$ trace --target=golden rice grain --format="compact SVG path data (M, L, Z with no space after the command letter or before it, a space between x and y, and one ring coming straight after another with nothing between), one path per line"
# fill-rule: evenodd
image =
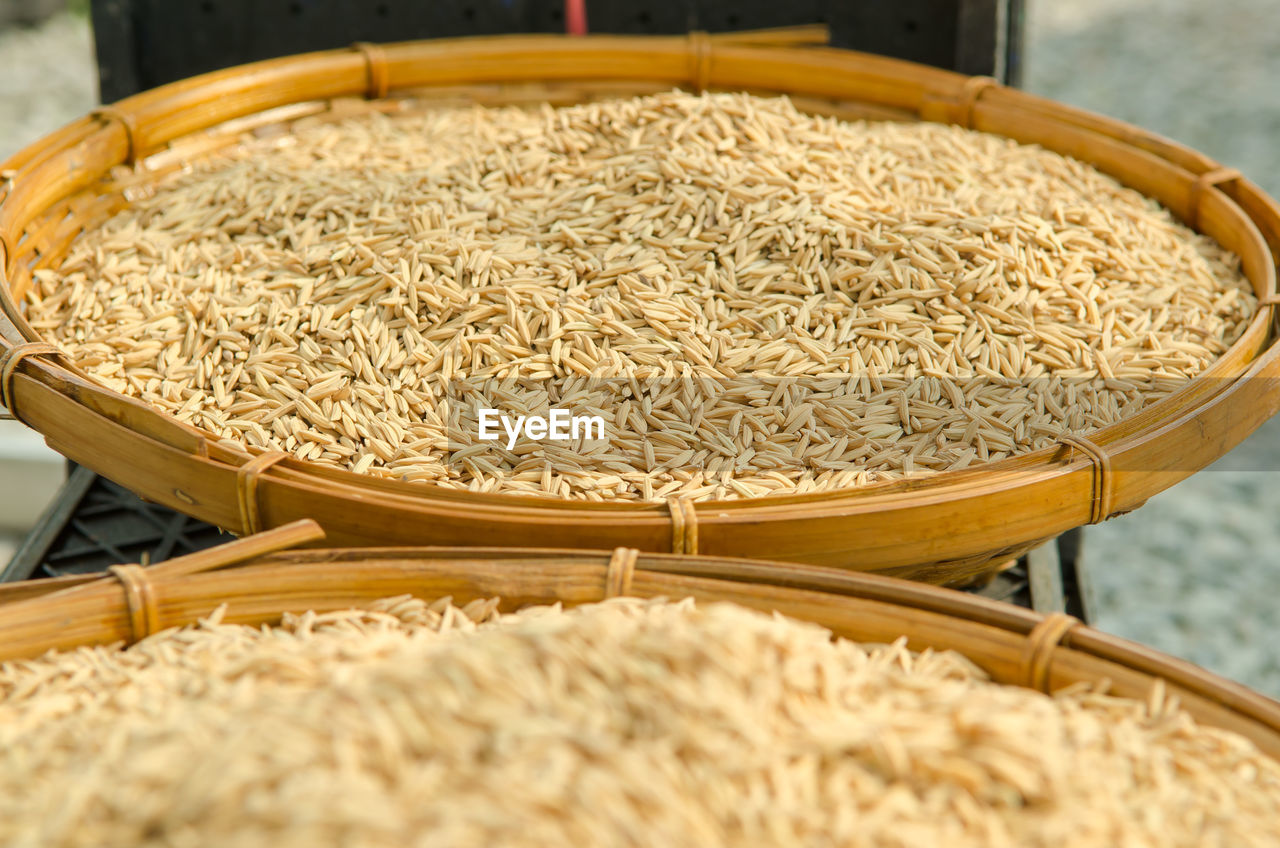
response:
M53 848L184 845L254 846L561 845L624 846L1051 846L1274 846L1279 844L1280 766L1237 734L1200 726L1156 687L1145 702L1078 687L1053 696L992 683L961 655L837 641L823 628L730 605L620 599L563 612L546 606L499 617L492 602L456 607L401 597L380 601L366 610L288 615L278 628L221 625L219 612L198 626L158 634L130 648L87 648L0 667L0 843Z
M76 240L60 268L40 272L26 304L29 321L104 383L240 446L288 451L321 464L448 486L602 500L820 490L996 460L1047 446L1063 433L1089 431L1133 414L1200 373L1241 333L1257 303L1233 256L1177 223L1166 210L1079 162L1036 148L950 126L844 122L799 114L786 99L675 93L555 109L451 108L296 125L291 133L254 139L166 178L114 218ZM547 441L514 449L477 440L479 408L546 410L559 393L613 423L604 449L578 444L565 467ZM526 459L540 470L526 479L518 468ZM720 454L739 461L705 465Z

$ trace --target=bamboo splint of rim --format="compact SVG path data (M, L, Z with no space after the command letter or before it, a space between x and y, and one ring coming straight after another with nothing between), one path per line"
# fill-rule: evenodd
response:
M406 593L430 600L448 595L457 603L500 596L505 612L527 605L561 602L571 606L621 595L731 602L822 624L841 636L865 642L889 642L906 635L910 649L954 649L968 657L1000 682L1051 692L1074 683L1110 680L1114 694L1143 699L1158 678L1197 720L1243 734L1271 756L1280 758L1280 703L1187 663L1092 629L1061 613L1046 617L1021 608L918 583L813 566L719 558L643 553L631 548L601 551L442 548L281 550L301 540L315 540L315 524L303 522L153 567L115 566L108 575L84 576L77 588L42 580L0 587L0 660L31 658L48 650L136 641L163 629L190 624L226 603L225 622L255 625L278 622L283 612L332 611Z
M0 398L57 450L147 498L241 534L313 517L337 544L513 544L542 547L615 548L771 558L902 576L937 583L963 583L1057 533L1128 510L1219 457L1280 408L1280 350L1270 343L1280 242L1280 207L1253 184L1202 155L1133 127L974 78L895 60L824 48L779 46L786 38L699 36L693 38L510 36L396 44L308 54L219 71L136 95L70 125L9 160L6 195L0 205L0 240L6 283L0 286ZM33 269L57 262L74 236L122 206L129 183L231 140L246 129L312 115L339 115L370 94L506 102L568 102L677 86L789 94L804 109L843 116L949 121L1043 146L1084 160L1159 201L1237 254L1263 305L1241 338L1204 375L1133 417L1052 448L980 467L834 492L691 504L596 504L462 491L363 476L269 453L256 459L141 403L105 389L40 344L19 308ZM136 159L140 167L121 176L118 165ZM395 108L395 101L373 101L372 108Z

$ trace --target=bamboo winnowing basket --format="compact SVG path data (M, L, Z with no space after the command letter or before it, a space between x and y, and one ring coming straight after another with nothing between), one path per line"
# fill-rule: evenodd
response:
M1280 757L1280 703L1185 662L1093 629L1064 614L1045 616L1007 604L903 580L813 566L699 556L641 553L632 549L597 551L487 548L283 549L324 536L313 522L304 521L151 567L117 566L108 574L11 584L0 587L0 661L34 657L52 649L131 642L168 628L191 624L227 603L224 623L277 623L284 612L332 611L406 593L428 600L451 595L457 605L498 596L504 612L532 604L585 604L616 595L730 602L817 623L848 639L889 643L904 635L911 650L950 649L964 654L999 682L1052 692L1075 683L1110 681L1112 694L1145 700L1158 679L1198 721L1245 735L1272 757Z
M59 452L148 498L241 534L312 516L337 544L507 544L544 547L616 548L760 557L882 573L938 583L963 583L1049 536L1132 508L1225 453L1280 408L1280 354L1270 342L1280 238L1280 208L1253 184L1202 155L1134 128L995 84L901 61L826 48L778 46L779 39L694 35L689 38L510 36L373 46L301 55L220 71L136 95L79 120L19 153L6 164L10 177L0 211L5 283L0 286L0 331L4 347L0 396ZM33 269L56 263L74 237L125 204L124 189L148 174L117 167L132 162L160 171L232 141L248 127L352 109L353 98L403 96L497 102L548 100L562 102L678 87L788 93L803 109L842 116L949 121L1046 147L1088 162L1160 202L1237 254L1263 305L1243 335L1215 365L1180 391L1123 421L1052 449L960 471L827 493L698 503L594 504L450 490L426 484L381 480L273 454L251 457L124 395L106 390L40 343L20 308Z

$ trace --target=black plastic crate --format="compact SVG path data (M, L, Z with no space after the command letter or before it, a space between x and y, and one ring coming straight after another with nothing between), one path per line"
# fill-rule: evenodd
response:
M146 503L131 492L83 467L73 465L61 490L0 574L0 582L99 572L114 564L160 561L233 540L233 536L210 525L156 504Z
M94 0L91 6L103 102L111 102L141 90L219 68L294 53L343 47L357 41L376 42L522 32L563 32L564 0L456 0L447 3L416 0ZM829 25L832 45L882 54L973 74L991 75L1013 85L1020 79L1024 0L794 0L784 3L755 0L635 0L627 3L587 0L587 19L590 32L626 34L677 34L700 29L713 32L815 23Z
M72 465L67 482L0 575L0 582L99 572L114 564L134 562L157 562L229 541L234 537L215 527L162 506L146 502L124 488L84 468ZM1068 533L1021 559L1012 567L994 576L987 584L971 589L975 594L1045 612L1064 611L1090 622L1091 592L1080 555L1080 530Z

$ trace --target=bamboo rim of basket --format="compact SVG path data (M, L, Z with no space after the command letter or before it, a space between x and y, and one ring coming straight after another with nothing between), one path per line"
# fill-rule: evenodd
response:
M388 45L299 55L215 72L141 93L71 124L9 159L1 217L0 348L20 348L40 340L18 309L33 267L66 247L87 221L122 204L119 194L102 194L113 167L133 159L163 167L215 135L334 108L371 93L514 97L531 85L578 94L626 90L626 86L716 88L789 93L817 110L953 122L1057 150L1088 162L1165 205L1236 253L1263 304L1242 336L1211 368L1170 396L1079 441L968 469L844 490L696 503L690 517L716 552L737 553L715 542L759 523L854 519L890 512L902 519L901 532L923 531L976 498L995 510L1039 502L1040 514L1014 521L997 556L1025 549L1042 538L1131 509L1226 452L1280 407L1280 354L1268 343L1277 296L1275 256L1280 253L1280 208L1252 183L1194 151L1122 123L1076 110L984 80L881 57L824 48L779 46L726 37L499 36ZM646 549L679 551L672 505L645 503L586 503L502 493L479 493L374 478L287 457L261 470L250 453L218 443L215 437L105 388L61 359L27 348L10 357L8 386L16 412L61 452L104 473L130 477L129 487L154 500L245 533L297 517L275 502L283 489L296 498L319 495L434 516L460 505L489 522L566 528L606 518ZM174 464L123 475L84 441L89 432L109 433L119 444ZM963 545L934 541L925 555L952 573L976 566L981 558L972 537ZM895 544L868 559L880 570L909 572L922 554ZM209 478L198 494L165 478ZM258 494L245 499L245 478Z
M623 548L613 551L489 548L288 549L323 536L314 522L304 521L152 567L117 566L104 574L10 584L0 587L0 661L31 659L50 650L133 642L162 630L194 623L226 603L224 622L254 625L278 622L283 612L333 611L407 593L428 600L448 595L458 604L499 596L504 612L528 605L560 602L572 606L618 596L725 601L818 623L849 639L888 643L904 635L911 650L955 649L969 657L997 681L1050 692L1082 682L1110 681L1113 694L1144 700L1158 678L1197 720L1243 734L1274 758L1280 759L1280 703L1196 666L1135 643L1093 629L1062 613L1046 616L1011 605L919 583L828 568L754 560L649 553Z

